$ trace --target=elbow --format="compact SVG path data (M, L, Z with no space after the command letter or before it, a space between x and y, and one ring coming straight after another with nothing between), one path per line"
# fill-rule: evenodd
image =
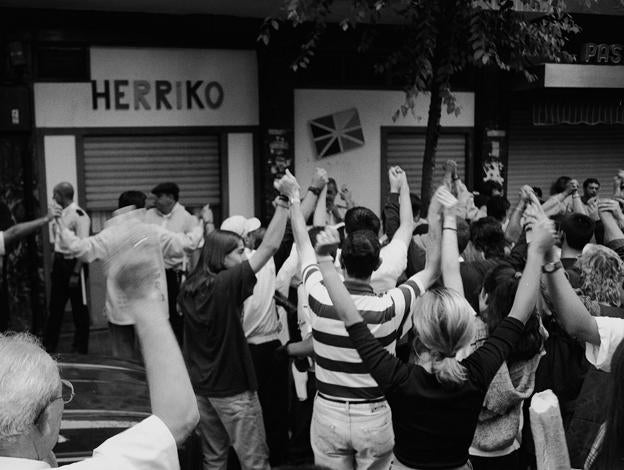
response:
M171 432L176 442L177 446L181 446L196 428L200 420L200 416L195 397L193 396L191 401L184 411L178 415L178 421L170 427Z

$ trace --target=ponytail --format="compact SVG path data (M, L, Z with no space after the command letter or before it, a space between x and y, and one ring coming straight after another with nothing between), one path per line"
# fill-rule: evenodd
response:
M433 360L432 366L432 370L438 381L443 384L448 384L457 385L461 384L467 380L467 372L465 367L454 357L441 357L443 358Z

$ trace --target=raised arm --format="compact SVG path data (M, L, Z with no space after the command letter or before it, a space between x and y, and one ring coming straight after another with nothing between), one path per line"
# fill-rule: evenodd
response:
M604 227L604 243L607 244L616 240L620 240L624 239L624 234L620 228L617 220L623 218L621 209L618 202L613 200L601 200L598 205L599 215Z
M554 224L538 209L533 204L524 212L532 232L532 240L528 248L526 265L525 265L509 316L517 319L525 324L533 312L536 304L539 291L540 276L545 254L554 246L555 238Z
M314 212L312 225L315 226L324 227L327 223L326 201L327 193L327 184L322 189L315 207ZM305 220L305 213L304 218Z
M427 234L422 237L426 254L425 268L421 271L412 276L412 279L417 278L425 290L429 288L440 276L441 252L441 217L440 219L441 205L435 196L431 201L429 206L427 219L428 219L429 230Z
M545 274L548 290L554 305L557 318L562 327L569 335L578 339L584 342L588 342L595 345L600 345L600 338L596 322L570 284L563 268L559 267L555 272ZM554 249L547 252L546 261L550 263L554 263L561 262Z
M309 187L301 203L301 210L305 221L309 218L320 204L319 198L322 190L326 187L328 180L328 176L326 170L322 168L316 168ZM325 210L325 204L321 207Z
M134 320L137 334L141 344L147 377L152 413L162 420L170 431L178 445L182 444L200 420L195 396L182 355L167 318L167 305L161 301L161 294L157 286L160 267L149 250L143 250L141 245L158 244L158 240L149 239L117 256L109 273L115 281L115 286Z
M434 196L442 203L443 207L442 241L441 252L441 270L443 282L445 287L453 289L464 296L463 286L459 266L459 254L457 238L457 219L456 212L457 200L446 188L446 186L442 186L436 192Z
M399 198L399 208L400 224L393 237L393 239L401 240L408 247L411 240L414 227L413 218L413 214L411 204L409 186L406 173L398 166L393 168L400 181Z
M533 190L530 187L525 185L520 189L518 202L511 215L505 233L505 238L508 243L516 243L520 237L522 233L521 218L528 201L528 192Z
M295 200L291 206L291 224L293 235L299 258L300 266L302 272L307 267L313 264L315 264L316 260L315 252L307 232L305 221L300 206L295 199Z
M278 182L277 188L282 195L277 199L275 212L261 244L251 257L249 261L250 266L255 273L259 271L277 251L280 247L281 242L284 235L286 224L288 219L290 204L294 203L299 196L299 187L297 181L287 169L287 174Z

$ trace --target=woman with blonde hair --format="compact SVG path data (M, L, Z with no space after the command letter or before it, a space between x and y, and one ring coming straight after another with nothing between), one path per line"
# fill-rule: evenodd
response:
M337 236L329 229L318 236L317 254L320 268L328 291L336 311L342 320L367 369L382 389L391 407L395 439L393 469L471 469L468 454L481 406L490 382L522 333L525 323L534 310L539 284L539 276L544 254L554 243L553 223L542 217L528 215L533 225L533 240L529 246L527 261L511 312L480 348L461 361L457 358L470 343L474 326L474 311L463 297L459 270L454 209L450 207L445 210L442 232L442 252L441 269L445 287L429 291L423 295L418 311L414 313L414 328L422 348L417 364L405 364L390 354L370 333L333 266L330 257L324 256L325 248L338 242ZM439 211L439 201L450 206L443 190L438 190L429 210Z

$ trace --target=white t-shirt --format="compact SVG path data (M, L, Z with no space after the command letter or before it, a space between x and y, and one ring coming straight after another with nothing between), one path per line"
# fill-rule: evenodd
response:
M394 237L388 244L381 248L380 252L381 264L378 269L373 272L371 276L371 284L376 294L385 292L396 287L398 279L407 267L407 254L408 248L404 242Z
M164 423L155 415L150 417L121 433L107 440L93 451L93 457L80 462L62 467L69 470L109 470L116 469L139 470L180 470L176 443L171 433ZM47 463L35 460L4 457L0 457L0 470L42 470L50 468Z
M611 364L611 360L615 351L620 343L624 338L624 319L609 317L594 317L599 330L600 342L599 347L590 343L586 343L586 357L589 362L597 368L606 372L610 372Z

